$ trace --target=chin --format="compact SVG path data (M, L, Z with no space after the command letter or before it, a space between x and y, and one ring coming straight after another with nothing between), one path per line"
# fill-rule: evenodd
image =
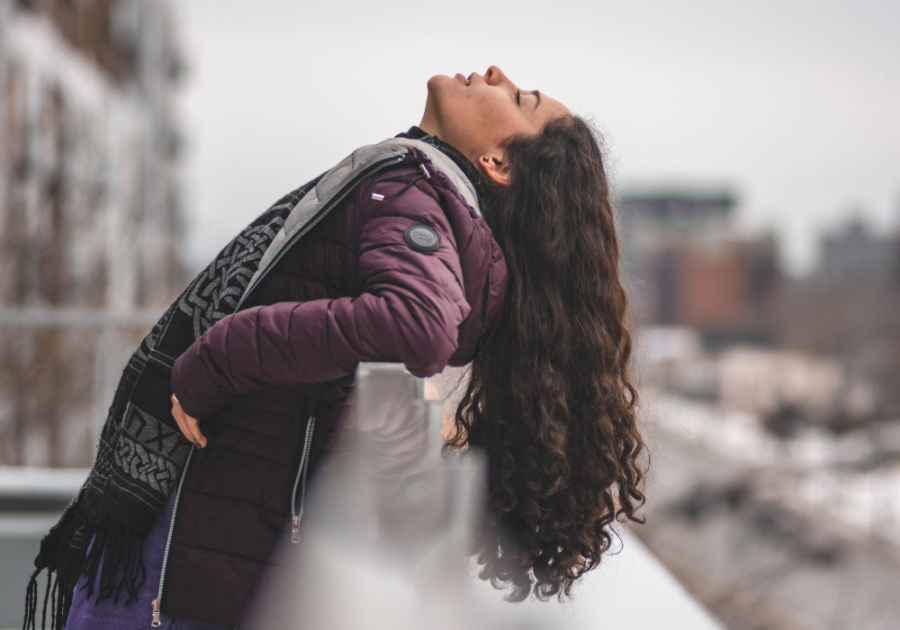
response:
M433 75L427 82L427 86L429 91L435 90L447 85L447 83L453 80L451 76L445 75Z
M427 83L427 90L426 109L432 109L435 113L439 113L443 108L443 106L448 100L453 101L453 83L458 83L454 78L444 75L435 75L430 78Z

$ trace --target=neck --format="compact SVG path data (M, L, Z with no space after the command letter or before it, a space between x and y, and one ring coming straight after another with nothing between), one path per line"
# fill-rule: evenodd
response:
M421 121L418 125L419 128L429 135L433 136L446 146L450 146L471 162L475 163L478 158L473 158L473 155L468 154L458 147L447 142L438 121L434 117L430 116L428 110Z

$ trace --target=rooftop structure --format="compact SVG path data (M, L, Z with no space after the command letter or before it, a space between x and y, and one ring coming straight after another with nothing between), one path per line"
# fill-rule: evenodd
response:
M631 190L622 196L622 206L630 218L642 221L658 221L669 225L706 223L712 221L731 220L737 200L733 193L727 190L672 188L648 188Z

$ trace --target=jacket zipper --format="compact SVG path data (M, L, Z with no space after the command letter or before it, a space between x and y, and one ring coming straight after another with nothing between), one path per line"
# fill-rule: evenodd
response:
M387 168L400 163L406 158L406 153L377 162L364 169L359 173L347 184L304 225L282 248L266 268L257 278L255 282L246 288L234 312L240 311L245 302L260 283L294 244L301 238L329 213L335 207L341 202L363 181L369 177Z
M308 421L301 459L293 489L291 506L292 524L291 543L299 543L299 526L302 519L304 509L305 491L309 459L316 419L313 414ZM193 453L196 447L192 446L185 464L177 490L163 558L157 596L152 602L152 627L160 627L161 602L168 559L174 530L174 526L183 485ZM300 491L299 512L297 508L297 495L298 487Z
M197 446L192 446L187 458L185 464L177 489L166 543L162 565L157 597L152 603L152 618L151 627L157 627L161 626L160 615L164 581L169 553L174 529L175 519L177 512L183 485L192 456Z
M303 514L304 508L305 491L312 439L314 432L316 418L313 414L308 421L303 449L299 466L292 493L291 511L292 517L291 543L298 543L300 539L299 529ZM298 487L300 491L299 500L299 511L297 504Z

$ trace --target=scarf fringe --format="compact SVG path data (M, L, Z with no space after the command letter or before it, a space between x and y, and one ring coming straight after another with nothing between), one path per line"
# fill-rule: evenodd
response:
M47 619L48 605L50 612L50 630L63 630L67 619L69 609L71 605L71 596L66 596L65 592L61 592L61 582L59 572L53 569L47 568L47 583L41 617L41 628L47 628ZM30 578L26 592L26 611L23 623L22 630L36 630L38 598L38 578L45 569L37 569Z
M138 599L138 592L146 580L146 572L143 563L143 539L124 531L120 525L108 518L102 521L92 535L86 535L84 540L91 540L83 565L78 573L86 577L87 600L94 595L95 588L99 589L97 596L97 601L112 598L117 605L123 589L127 596L126 605Z
M81 577L86 578L82 589L86 591L86 600L93 598L97 601L111 599L117 604L124 591L124 605L137 601L140 589L146 581L146 572L143 561L143 539L126 531L116 522L108 517L92 523L90 530L84 522L73 525L66 533L62 549L70 549L71 542L80 533L82 542L75 557L60 558L54 563L43 563L43 553L36 562L37 568L30 578L26 591L23 630L37 630L38 588L38 576L47 571L47 582L41 614L41 628L46 630L48 607L50 611L50 630L61 630L65 627L75 590Z
M38 568L32 575L29 581L26 590L25 609L25 617L23 623L22 630L34 630L35 626L35 620L37 605L37 578L44 569Z

